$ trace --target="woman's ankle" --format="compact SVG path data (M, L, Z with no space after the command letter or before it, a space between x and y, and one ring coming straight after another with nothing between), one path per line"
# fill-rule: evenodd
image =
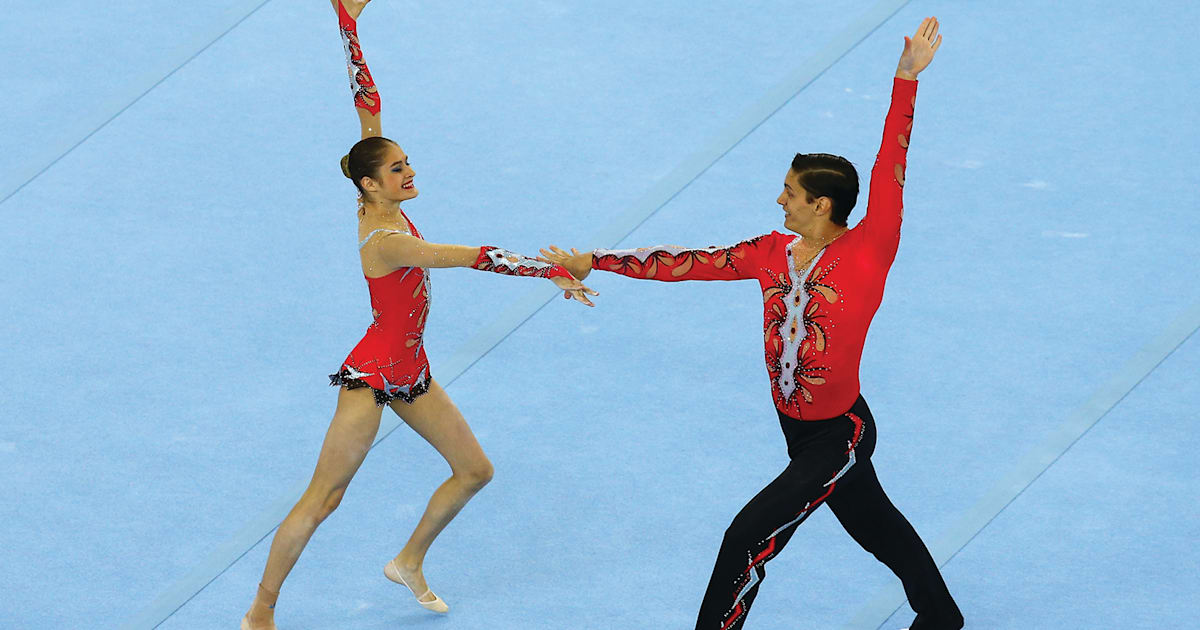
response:
M258 590L247 616L252 621L269 621L273 620L273 613L279 593L265 588L260 582Z
M421 570L423 563L423 558L411 556L405 553L405 551L402 551L393 558L393 562L400 568L408 572L415 572Z

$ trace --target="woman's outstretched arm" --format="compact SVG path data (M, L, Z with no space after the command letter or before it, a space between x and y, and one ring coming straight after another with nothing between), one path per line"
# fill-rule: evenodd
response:
M357 19L370 0L330 0L338 15L339 27L347 63L348 73L355 106L360 122L362 138L381 136L381 122L380 118L381 100L370 72L365 61L357 32Z
M580 283L563 265L527 257L505 249L491 246L476 247L461 245L432 243L408 234L393 232L380 237L376 244L380 258L393 268L411 267L434 268L464 267L506 275L547 278L571 297L589 306L594 306L587 296L599 294Z

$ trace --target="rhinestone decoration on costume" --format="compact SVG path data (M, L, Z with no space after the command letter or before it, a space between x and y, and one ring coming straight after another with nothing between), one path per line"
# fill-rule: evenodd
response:
M483 246L473 268L485 271L490 271L506 275L549 278L554 277L570 277L569 272L561 265L539 261L505 249L491 246Z
M778 330L783 343L779 358L780 364L779 369L778 386L783 399L790 399L797 388L796 373L799 363L801 345L807 335L807 326L804 320L804 313L811 296L804 288L803 280L825 253L822 249L802 272L798 273L794 265L789 265L789 273L792 283L792 288L784 298L786 315ZM793 247L800 242L802 238L796 238L785 248L790 260L793 256ZM811 395L806 395L807 399L811 400Z
M356 22L346 11L343 5L338 1L339 28L346 59L350 85L356 107L366 110L373 115L378 115L381 108L381 100L378 94L372 77L364 59L356 30Z

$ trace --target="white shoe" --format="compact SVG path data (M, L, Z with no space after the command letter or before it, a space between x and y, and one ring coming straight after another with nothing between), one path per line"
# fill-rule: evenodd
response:
M419 605L428 610L439 613L444 613L448 612L449 606L428 588L423 594L419 595L413 592L414 597ZM405 586L412 592L412 588L404 581L393 558L384 568L384 573L387 578L392 581ZM433 596L431 600L425 601L429 596Z

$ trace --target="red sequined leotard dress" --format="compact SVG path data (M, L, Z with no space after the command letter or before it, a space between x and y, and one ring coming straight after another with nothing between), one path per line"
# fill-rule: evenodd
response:
M363 337L346 358L338 372L330 375L331 385L343 385L348 388L371 387L374 391L377 403L383 406L395 398L410 402L428 390L431 380L429 365L423 346L423 335L430 304L430 282L427 268L403 267L381 277L373 278L366 276L374 318ZM360 243L359 250L378 233L406 233L402 230L381 229L370 232ZM407 216L401 213L408 225L410 234L421 239L419 231Z

